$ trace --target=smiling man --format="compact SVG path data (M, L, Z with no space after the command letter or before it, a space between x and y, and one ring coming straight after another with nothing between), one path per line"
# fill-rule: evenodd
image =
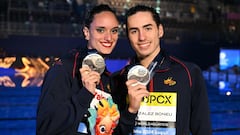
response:
M163 26L160 21L160 17L154 9L146 6L139 5L129 9L126 15L126 27L128 38L132 47L136 53L136 57L132 58L129 65L117 72L112 76L114 81L113 95L116 102L119 106L120 111L124 114L128 114L128 119L124 119L120 118L120 121L126 125L128 125L122 134L151 135L167 134L168 135L211 135L211 126L207 92L204 79L200 68L195 64L181 60L173 56L168 55L161 47L160 40L164 34ZM141 65L147 68L151 71L151 81L146 85L140 83L136 80L132 79L127 79L127 75L131 68L136 65ZM155 64L154 68L151 67Z

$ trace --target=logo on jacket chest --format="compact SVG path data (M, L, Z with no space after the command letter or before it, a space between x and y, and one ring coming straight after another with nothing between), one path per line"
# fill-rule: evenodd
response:
M164 79L164 83L165 85L172 86L176 85L176 81L172 78L174 77L169 77L166 79Z

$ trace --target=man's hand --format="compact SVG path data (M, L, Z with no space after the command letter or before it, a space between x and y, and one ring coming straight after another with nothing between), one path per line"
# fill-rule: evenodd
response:
M136 80L129 80L125 82L127 83L126 84L128 89L129 102L129 106L128 111L131 113L137 113L138 109L139 110L141 102L143 98L144 97L145 97L149 96L149 92L146 87L145 85L138 83L138 81Z

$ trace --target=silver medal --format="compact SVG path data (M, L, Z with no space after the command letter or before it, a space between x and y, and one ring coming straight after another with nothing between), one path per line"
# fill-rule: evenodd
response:
M83 60L82 65L82 66L84 65L88 65L90 69L97 72L101 74L104 72L105 68L105 62L102 56L98 54L94 53L92 54L87 55Z
M143 66L139 65L137 65L133 67L129 70L127 78L129 79L127 80L132 79L134 79L138 81L140 83L144 85L147 85L150 80L150 74L148 69Z

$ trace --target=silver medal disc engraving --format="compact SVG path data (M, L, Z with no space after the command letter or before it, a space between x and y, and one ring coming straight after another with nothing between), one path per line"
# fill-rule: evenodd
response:
M144 85L147 85L150 80L150 74L148 69L143 66L139 65L137 65L133 67L129 70L127 78L129 79L127 80L132 79L134 79L138 81L140 83Z
M82 66L84 65L88 65L90 69L97 72L101 74L104 72L105 68L105 62L102 56L98 54L97 54L93 53L95 54L90 54L88 55L83 59Z

